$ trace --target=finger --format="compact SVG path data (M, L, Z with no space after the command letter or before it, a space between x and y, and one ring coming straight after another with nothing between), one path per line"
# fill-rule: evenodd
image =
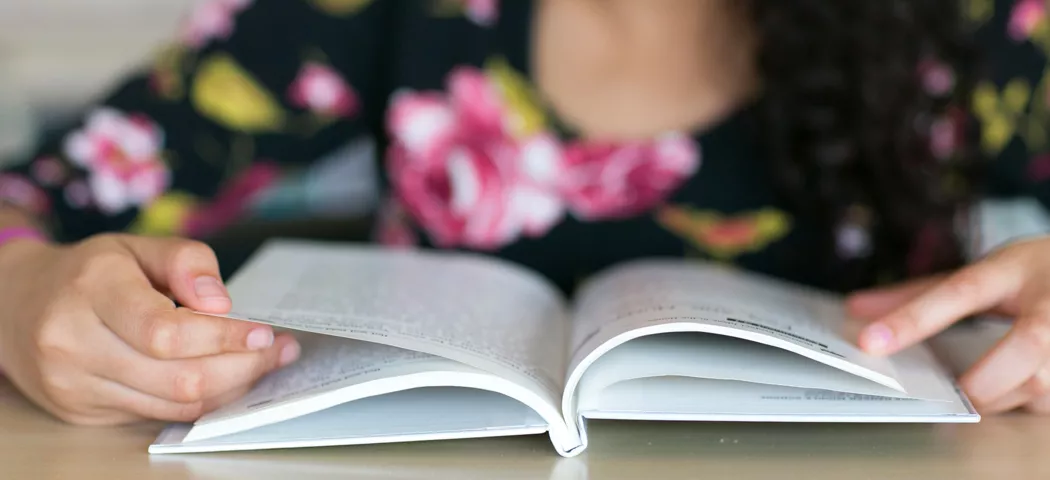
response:
M1015 410L1033 399L1022 389L1018 389L1010 392L998 399L986 404L979 404L974 402L975 409L983 415L993 415L1007 412Z
M943 280L944 276L938 276L914 280L888 287L858 292L848 296L846 305L849 314L855 318L869 320L875 319L890 313L907 302L912 300Z
M1034 400L1050 395L1050 370L1045 365L1030 378L1020 387L985 405L974 402L976 408L983 413L993 414L1011 411L1031 403Z
M204 401L204 413L210 413L219 409L245 396L251 389L254 385L245 385L224 393L218 396L210 398Z
M1043 367L1047 360L1050 347L1050 323L1044 315L1025 316L1018 321L1010 332L960 380L962 386L976 404L989 404L1013 390L1017 389L1034 377L1034 383L1028 387L1033 390L1031 397L1050 387L1050 380L1042 374L1036 375Z
M1010 262L988 260L964 268L897 309L866 327L861 333L859 344L866 351L876 354L891 354L920 342L967 316L990 309L1003 301L1018 291L1023 280L1022 270Z
M131 413L108 408L109 400L95 385L101 380L95 376L85 373L79 373L61 382L63 386L59 391L52 390L49 394L42 392L39 383L33 388L26 389L25 393L36 403L51 414L60 420L73 425L90 426L110 426L119 425L141 420L141 418Z
M1042 415L1050 414L1050 395L1047 395L1034 399L1023 407L1030 412Z
M1011 391L1000 397L986 403L981 403L971 394L971 400L979 411L984 414L996 414L1011 411L1024 406L1034 400L1050 393L1050 371L1045 366L1030 378L1020 387Z
M103 368L97 374L109 380L123 384L144 394L166 400L182 403L200 402L252 384L264 375L295 360L298 356L299 347L292 336L283 333L276 340L273 346L259 352L226 354L186 360L158 360L145 357L124 346L127 352L118 352L106 361L108 368Z
M199 418L203 413L203 402L181 403L154 397L113 381L97 377L97 381L93 382L93 388L97 396L105 398L109 408L128 413L150 420L160 420L174 422L190 422Z
M269 326L196 313L184 308L176 308L169 299L158 292L145 280L133 274L115 271L107 285L107 293L94 296L93 307L95 313L109 329L124 341L142 353L158 359L191 358L224 353L257 351L270 347L273 342L273 329Z
M53 414L61 420L67 423L81 426L102 427L123 425L142 421L144 417L128 412L111 408L92 408L82 412L52 411Z
M233 307L228 293L222 282L218 262L212 249L203 243L188 240L169 238L152 238L127 236L120 239L136 258L154 285L170 290L178 302L194 310L215 314L225 314Z

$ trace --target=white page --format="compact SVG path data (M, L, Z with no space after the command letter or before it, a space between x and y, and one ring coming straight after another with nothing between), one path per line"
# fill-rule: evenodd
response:
M404 391L443 392L453 387L468 392L489 392L506 398L494 404L512 406L506 414L499 412L499 428L505 435L526 434L534 430L534 422L511 426L505 423L511 414L528 408L536 416L544 419L544 431L551 432L551 439L560 452L574 447L563 420L552 407L522 386L467 365L452 360L384 345L336 337L298 332L305 353L299 362L266 377L245 397L199 420L182 438L182 442L197 445L206 442L222 444L241 444L240 439L252 438L265 444L318 444L326 442L355 442L366 437L363 432L379 432L389 423L390 431L376 441L412 441L419 436L432 437L495 435L495 432L478 433L479 425L496 428L491 422L493 403L474 405L469 411L478 418L457 420L455 424L435 419L423 421L418 416L390 410L391 417L373 416L367 425L344 426L317 432L318 438L290 438L294 426L314 425L319 413L333 411L359 413L358 404L371 405L374 400L392 404L398 399L418 397L402 395ZM462 400L492 398L489 394L462 393L455 396ZM436 427L452 425L470 425L460 433L449 433ZM350 439L333 439L325 436L337 432L353 432ZM304 426L297 435L310 435Z
M587 418L635 420L812 422L978 422L980 417L955 383L937 363L929 349L923 346L908 348L893 358L903 373L902 383L911 390L922 392L922 398L937 398L933 401L858 394L748 382L665 376L623 381L607 387L599 394L580 398L579 414Z
M673 333L636 338L604 354L588 367L581 380L578 389L581 404L586 404L591 397L602 394L603 390L617 383L644 378L672 376L738 381L802 388L827 390L866 395L948 401L955 398L954 392L948 392L949 396L944 398L944 392L924 392L927 396L909 395L785 350L750 341L718 335L689 333ZM708 392L697 392L702 396Z
M472 368L451 360L419 352L373 343L297 331L296 336L303 350L298 361L261 379L247 395L195 421L196 433L201 433L206 426L210 436L228 433L229 429L218 425L241 417L254 416L254 421L238 421L239 429L280 421L295 415L310 414L294 407L304 399L379 380L396 378L423 372L476 371Z
M197 441L186 441L189 426L179 425L169 427L150 448L150 453L183 453L366 444L536 434L547 431L548 423L532 409L517 401L498 393L466 388L422 388L372 397L338 405L318 412L243 432Z
M555 289L533 274L507 264L478 256L447 253L392 251L372 247L284 241L270 243L230 280L229 288L234 304L232 317L295 329L374 342L449 358L521 384L549 400L560 396L565 370L567 320L562 302Z
M578 301L571 334L570 377L566 391L570 391L589 362L609 349L636 336L677 331L696 331L734 336L783 348L898 390L903 390L892 362L888 359L867 355L839 334L846 317L841 302L835 297L752 274L695 262L650 260L635 262L602 274L584 288Z
M550 434L557 452L567 456L575 455L582 444L578 431L563 420L557 405L564 384L568 322L566 308L556 289L540 277L512 264L478 255L443 252L387 250L378 247L283 241L267 243L227 284L235 307L229 317L274 325L278 327L376 343L442 357L489 374L482 377L463 370L416 376L409 381L434 386L445 384L499 391L535 409L551 425ZM361 392L341 392L294 403L296 412L307 412L359 397ZM385 383L373 386L379 394L413 386L406 383Z
M667 421L744 421L767 422L846 422L855 423L878 422L955 423L977 423L981 418L961 396L953 402L933 402L909 399L871 396L743 382L677 377L655 377L624 382L609 387L602 395L594 397L579 405L580 415L592 419Z

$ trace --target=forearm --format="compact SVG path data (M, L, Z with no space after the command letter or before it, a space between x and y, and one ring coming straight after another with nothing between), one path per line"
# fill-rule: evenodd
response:
M5 268L10 266L11 260L18 257L25 248L32 248L33 244L40 244L42 239L47 238L44 230L38 221L29 214L19 208L7 206L0 202L0 283L4 282ZM5 236L3 232L13 232L22 230L39 234L40 238L33 238L29 236L22 236L19 231L13 236Z
M38 229L38 223L29 214L18 208L10 206L7 206L0 202L0 230L23 227Z

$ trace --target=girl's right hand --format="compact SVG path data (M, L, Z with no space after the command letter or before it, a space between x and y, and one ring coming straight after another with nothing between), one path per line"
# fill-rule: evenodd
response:
M275 336L271 327L195 313L224 314L232 308L213 252L206 245L186 240L105 234L68 247L21 240L0 247L0 366L22 392L52 414L74 424L111 425L149 419L183 422L196 420L202 414L242 395L262 376L297 359L300 347L290 335ZM176 308L172 298L185 307Z

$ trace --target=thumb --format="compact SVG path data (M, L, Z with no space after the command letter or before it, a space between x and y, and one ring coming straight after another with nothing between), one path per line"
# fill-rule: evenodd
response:
M217 259L211 248L201 242L174 238L157 238L134 236L122 237L123 243L136 259L151 282L159 289L165 289L171 292L178 303L191 309L205 313L222 314L229 312L232 306L231 300L222 280Z

